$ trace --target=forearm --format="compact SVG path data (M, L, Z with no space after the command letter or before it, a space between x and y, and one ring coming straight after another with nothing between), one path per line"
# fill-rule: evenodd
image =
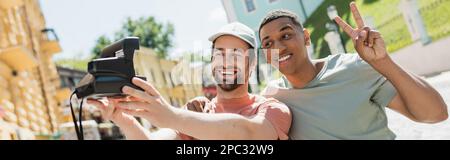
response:
M150 134L150 140L181 140L180 136L178 135L176 131L171 129L166 128L162 128L157 131Z
M372 65L375 69L389 80L397 90L398 94L401 98L404 103L406 108L417 120L424 121L431 120L441 116L447 114L447 111L445 103L439 93L430 85L419 77L412 74L404 70L391 59L388 56L388 58Z
M127 140L180 140L180 138L176 132L174 130L170 129L162 128L157 131L153 132L151 132L143 127L144 126L140 125L138 121L134 120L131 120L127 122L120 122L115 124L119 126L119 127L125 136Z
M174 121L169 126L171 128L192 136L195 138L204 140L213 139L227 140L230 139L236 140L241 139L249 139L256 138L252 136L252 130L249 124L250 122L243 117L239 115L235 114L208 114L191 112L183 110L176 110L177 115Z

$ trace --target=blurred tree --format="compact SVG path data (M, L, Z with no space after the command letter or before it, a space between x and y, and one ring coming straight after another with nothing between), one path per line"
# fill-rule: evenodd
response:
M142 17L135 20L127 17L127 19L119 31L115 33L115 37L113 41L104 36L99 37L95 46L92 51L97 58L100 54L102 48L113 42L129 36L139 37L141 46L150 48L154 49L157 54L159 58L166 58L168 54L168 49L173 46L174 26L170 23L164 24L156 21L153 17Z
M88 62L89 62L91 58L86 58L74 57L72 58L67 58L55 60L55 63L59 66L72 69L83 71L87 72L87 68Z
M92 50L93 56L93 58L99 58L101 53L102 49L112 43L110 39L104 35L101 36L97 39L96 44Z

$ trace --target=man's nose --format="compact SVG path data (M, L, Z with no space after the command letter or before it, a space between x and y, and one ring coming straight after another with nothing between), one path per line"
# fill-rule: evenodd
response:
M285 44L279 41L275 41L274 44L274 48L279 50L279 53L283 53L287 48Z
M235 65L237 60L236 59L234 56L227 56L229 55L225 56L224 55L223 59L222 63L223 61L223 66L226 67L231 67Z
M236 61L232 60L233 61L227 61L229 60L225 61L224 60L223 66L222 64L223 69L230 69L235 68L236 64Z
M226 68L231 69L238 68L242 68L244 65L245 67L246 61L245 57L227 57L227 60L224 60L223 63L223 67Z

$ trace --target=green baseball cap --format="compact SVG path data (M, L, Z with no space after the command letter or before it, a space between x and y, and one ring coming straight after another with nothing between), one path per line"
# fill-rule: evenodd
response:
M233 22L233 23L228 24L223 27L216 33L209 38L209 41L213 42L218 38L221 36L228 35L234 36L248 43L254 48L256 48L256 38L255 33L252 29L245 25L241 23L237 22Z

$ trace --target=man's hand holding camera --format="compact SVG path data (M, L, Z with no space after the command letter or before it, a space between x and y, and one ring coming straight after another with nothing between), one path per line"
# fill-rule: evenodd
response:
M108 121L111 121L118 124L128 124L132 123L137 120L132 116L125 113L124 114L124 109L115 107L117 106L117 103L122 100L121 99L117 99L109 98L106 100L96 100L90 99L89 98L88 103L97 107L100 111L103 118L104 119Z
M88 103L97 107L101 111L102 115L105 120L110 120L119 126L128 139L152 139L158 137L151 137L152 135L144 128L140 124L135 117L140 117L150 121L154 125L158 126L160 128L164 128L168 126L168 123L173 122L169 119L174 117L174 112L175 108L165 101L156 89L150 84L139 78L133 78L132 83L137 86L143 89L145 91L138 90L127 86L123 87L123 93L129 95L129 97L117 99L113 98L109 98L106 100L88 100ZM172 133L167 135L172 135Z
M124 101L119 101L117 104L117 108L123 111L123 113L134 116L143 118L149 120L153 124L161 128L168 127L168 123L171 122L170 118L175 116L175 108L171 106L168 102L166 102L157 90L150 84L138 78L133 78L132 82L137 86L145 90L142 91L126 86L122 89L123 93L131 96L130 100Z

